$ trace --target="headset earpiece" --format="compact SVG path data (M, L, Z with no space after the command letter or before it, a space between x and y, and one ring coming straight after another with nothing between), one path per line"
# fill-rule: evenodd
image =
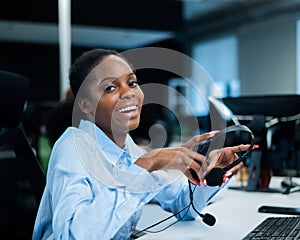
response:
M220 168L214 168L206 174L205 179L208 186L218 186L222 184L223 182L223 177L226 172L224 169Z
M223 177L226 172L227 171L241 162L245 162L254 145L254 136L251 130L247 127L243 125L235 125L228 127L221 130L219 134L209 139L202 145L198 147L198 153L199 153L206 156L208 153L209 148L210 144L218 138L227 133L237 131L243 131L248 132L251 136L251 142L249 147L245 153L240 157L232 163L227 166L223 168L214 168L208 172L205 176L206 181L208 186L218 186L222 184L223 182ZM193 169L190 169L190 172L193 177L196 181L200 181L198 176Z

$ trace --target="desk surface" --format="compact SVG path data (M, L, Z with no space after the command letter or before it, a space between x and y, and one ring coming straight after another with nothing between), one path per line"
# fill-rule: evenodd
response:
M286 215L260 213L256 210L261 206L264 205L290 207L300 207L300 192L295 192L288 195L277 193L255 192L250 192L225 188L217 195L216 195L211 204L201 211L203 213L209 213L215 216L217 220L215 225L211 227L204 224L200 217L193 221L179 222L165 230L159 233L148 233L139 239L143 240L148 239L174 239L197 240L201 239L226 240L240 240L257 225L269 216L288 216ZM160 209L160 207L155 205L147 205L144 209L141 219L137 227L138 229L142 229L170 215L170 214ZM273 177L270 184L271 189L272 187L279 188L282 178ZM173 219L167 221L167 224L163 224L151 230L158 230L177 220ZM234 178L231 183L231 185L235 184Z

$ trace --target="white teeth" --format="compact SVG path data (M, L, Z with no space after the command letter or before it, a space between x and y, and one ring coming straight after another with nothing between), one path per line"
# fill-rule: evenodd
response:
M121 109L117 110L122 113L125 112L126 112L137 109L137 106L131 106Z

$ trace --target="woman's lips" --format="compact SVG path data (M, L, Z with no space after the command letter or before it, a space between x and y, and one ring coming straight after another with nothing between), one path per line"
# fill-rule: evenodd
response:
M134 111L138 109L138 105L131 105L133 106L128 106L117 110L118 112L123 113L128 113L132 111Z

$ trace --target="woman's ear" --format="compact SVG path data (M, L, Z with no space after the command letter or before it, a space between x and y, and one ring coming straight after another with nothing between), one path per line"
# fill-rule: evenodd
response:
M92 105L90 101L86 98L80 98L78 101L79 107L82 112L88 115L88 114L92 114L93 112Z

